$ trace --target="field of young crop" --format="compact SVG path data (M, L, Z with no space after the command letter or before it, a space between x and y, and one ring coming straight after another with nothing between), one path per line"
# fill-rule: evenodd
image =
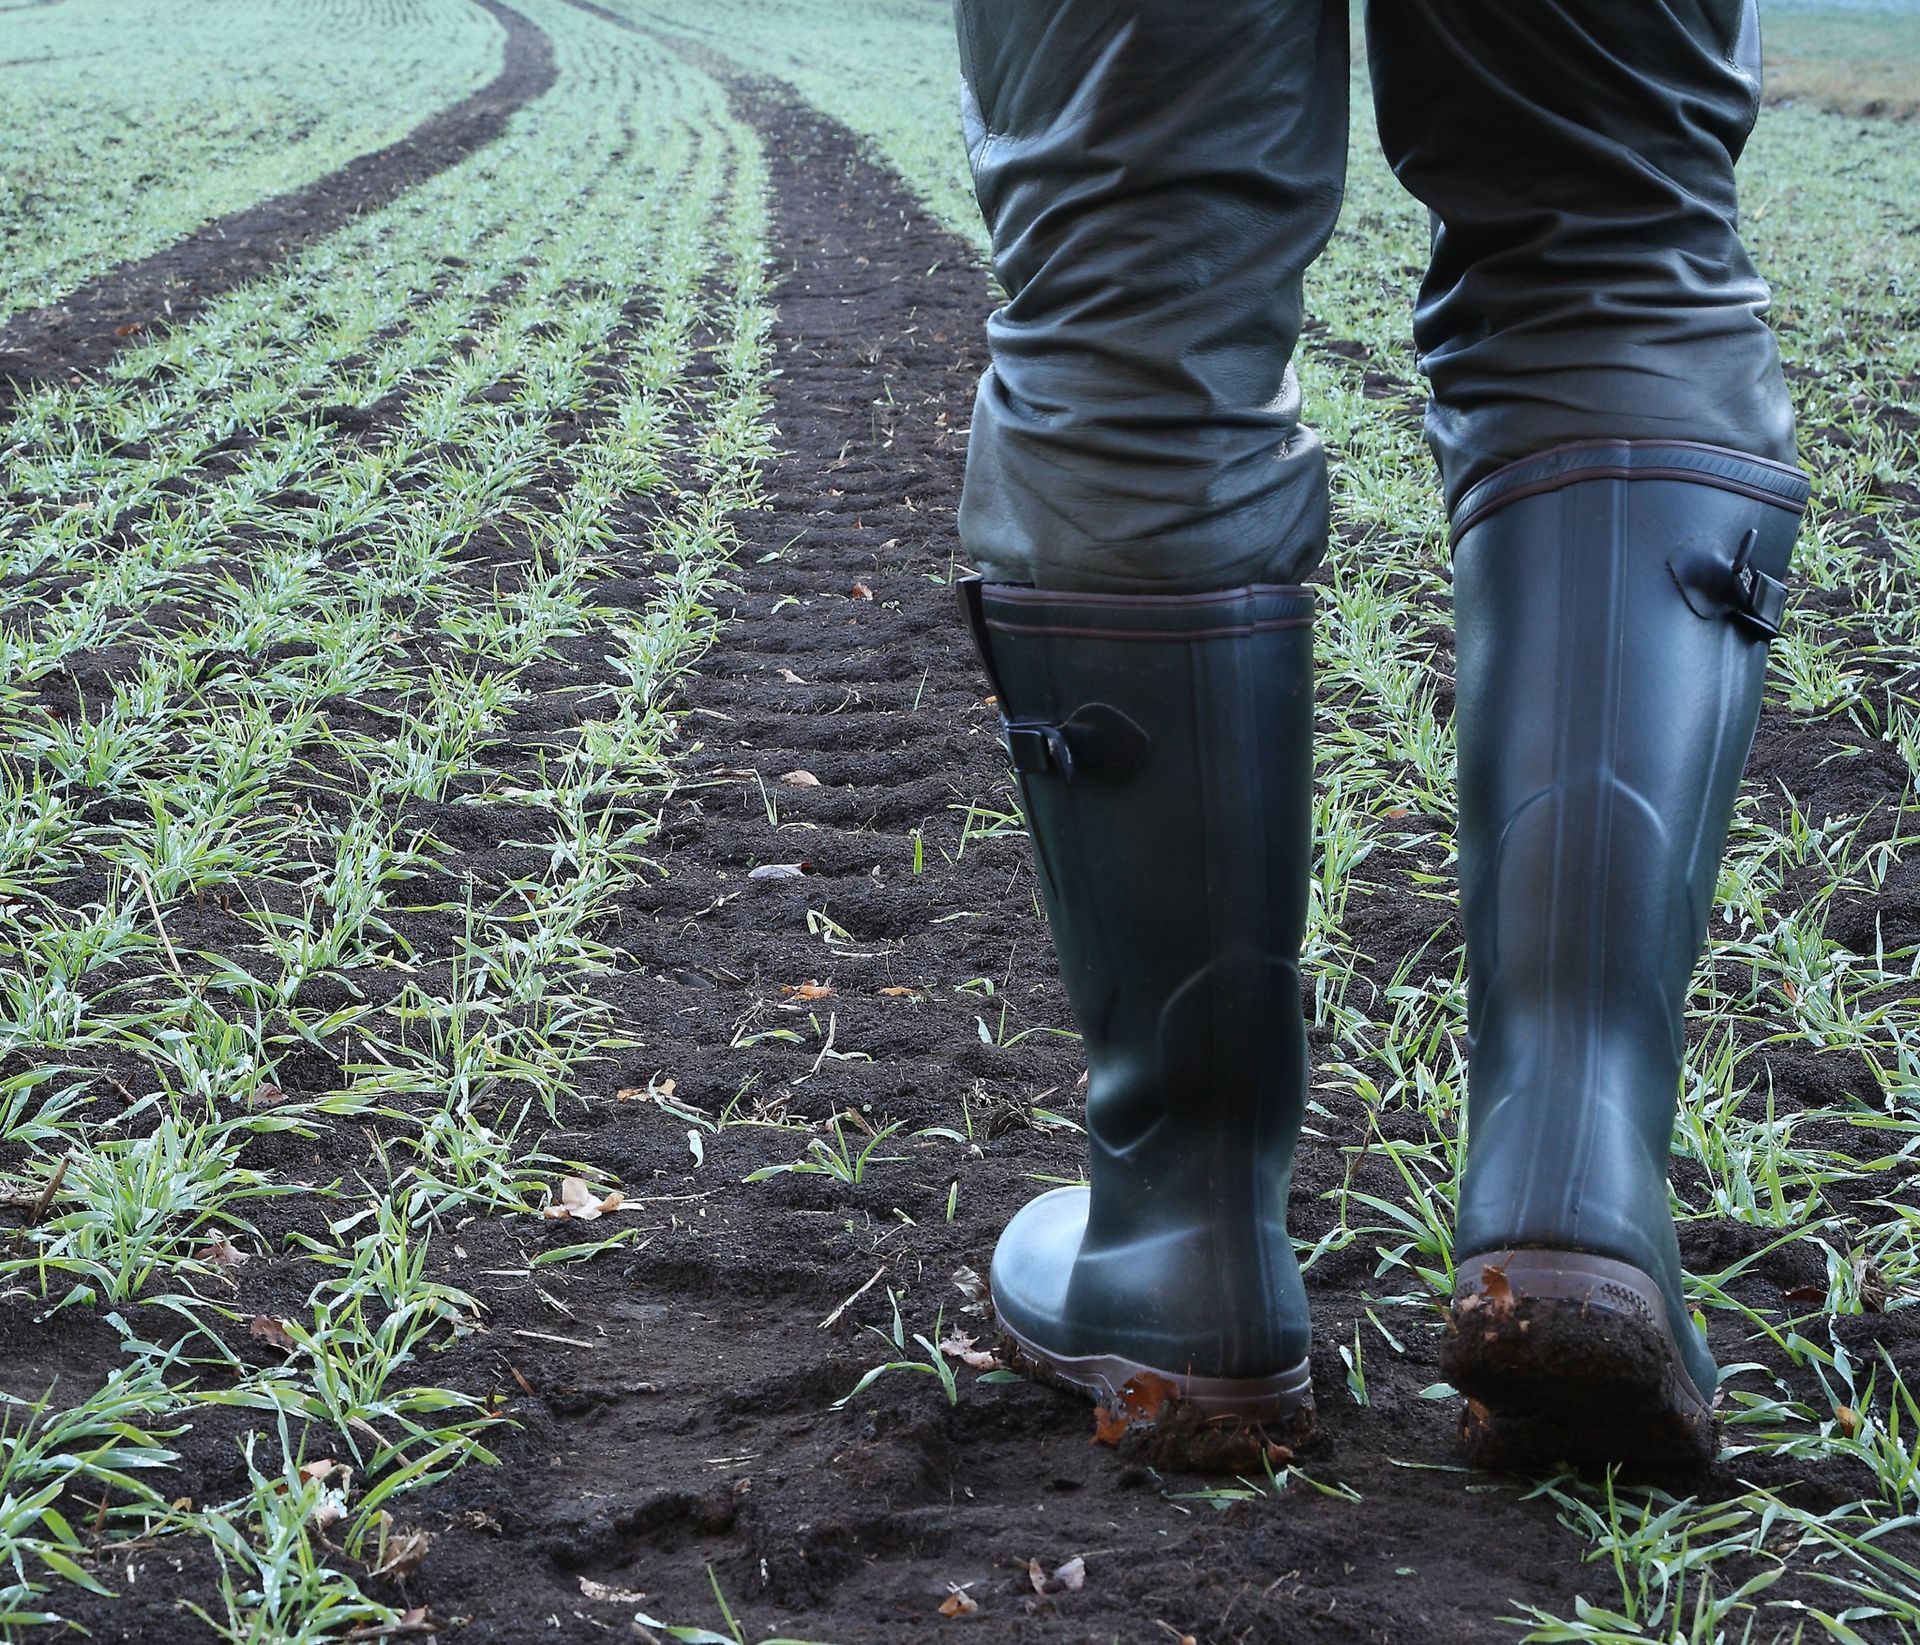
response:
M1742 173L1748 232L1775 296L1815 499L1696 996L1673 1182L1695 1302L1725 1372L1724 1449L1704 1477L1467 1474L1436 1362L1467 1067L1453 872L1451 649L1444 539L1406 331L1425 223L1376 158L1358 77L1352 188L1341 232L1312 280L1302 381L1336 458L1337 541L1322 588L1317 855L1307 963L1316 1087L1291 1208L1315 1313L1319 1434L1283 1467L1200 1475L1096 1443L1091 1408L995 1367L975 1280L1015 1205L1079 1171L1079 1061L984 683L951 614L955 505L990 287L957 139L955 50L939 0L0 0L0 651L0 1638L194 1642L657 1640L864 1645L957 1632L998 1641L1917 1645L1920 1633L1920 167L1913 11L1795 6L1774 18L1781 80Z

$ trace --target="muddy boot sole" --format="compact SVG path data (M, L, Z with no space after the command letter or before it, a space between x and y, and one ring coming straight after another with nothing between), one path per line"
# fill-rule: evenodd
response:
M1284 1462L1311 1433L1315 1422L1308 1359L1267 1377L1246 1379L1192 1377L1169 1372L1118 1355L1064 1356L1049 1352L1016 1332L999 1320L1001 1359L1021 1374L1091 1399L1099 1406L1094 1438L1162 1466L1204 1472L1241 1472L1268 1462Z
M1712 1462L1718 1443L1713 1408L1688 1377L1662 1295L1649 1275L1625 1263L1586 1253L1539 1249L1485 1253L1460 1263L1441 1363L1443 1375L1466 1397L1460 1436L1470 1465L1489 1469L1618 1464L1639 1472L1673 1474L1697 1471Z

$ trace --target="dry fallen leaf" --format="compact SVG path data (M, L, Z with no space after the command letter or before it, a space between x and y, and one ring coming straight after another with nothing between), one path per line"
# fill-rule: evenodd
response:
M939 1608L940 1614L950 1618L974 1615L980 1610L979 1604L963 1588L953 1587Z
M1085 1587L1085 1567L1083 1558L1076 1556L1057 1567L1049 1576L1037 1559L1029 1559L1025 1565L1030 1583L1036 1593L1043 1596L1061 1592L1079 1592Z
M264 1082L255 1088L249 1100L252 1107L273 1107L290 1100L287 1093L279 1086L271 1082Z
M569 1177L563 1180L558 1198L545 1208L544 1215L549 1220L573 1220L590 1221L619 1208L623 1202L623 1195L617 1190L612 1190L604 1197L597 1197L583 1178Z
M618 1089L614 1094L616 1101L631 1101L646 1098L671 1098L677 1087L677 1081L671 1077L643 1087L626 1087Z
M781 775L778 780L784 784L797 787L821 787L820 779L812 773L803 769L796 769Z
M248 1328L249 1335L284 1352L295 1351L299 1346L295 1338L289 1332L285 1323L279 1319L263 1315L253 1317Z
M990 1296L990 1290L986 1281L969 1266L963 1265L953 1270L952 1278L957 1288L971 1301L984 1301Z
M645 1592L599 1582L583 1575L578 1578L580 1590L586 1598L597 1601L624 1604L637 1603L647 1599Z
M1172 1379L1144 1370L1128 1380L1120 1390L1120 1403L1127 1412L1138 1420L1155 1421L1160 1417L1168 1405L1178 1399L1179 1387Z
M888 997L917 997L919 991L911 987L896 985L881 988L878 992L880 995Z
M1130 1424L1124 1410L1097 1404L1094 1411L1095 1425L1090 1443L1117 1446L1126 1437Z
M791 996L800 1001L815 1001L832 997L835 992L831 984L822 983L814 979L809 979L799 984L781 986L781 992Z
M1485 1305L1498 1314L1511 1311L1514 1302L1513 1289L1503 1267L1485 1266L1480 1271L1480 1281Z
M870 601L874 598L873 591L863 582L856 581L850 592L850 597L856 600Z
M323 1458L301 1464L298 1469L298 1477L304 1482L323 1481L342 1466L336 1459Z
M939 1344L940 1350L946 1357L957 1360L977 1370L985 1371L998 1368L1000 1363L992 1352L975 1348L975 1339L954 1326Z
M249 1255L239 1249L223 1236L210 1242L205 1249L207 1260L223 1273L230 1273L250 1260Z
M372 1568L371 1575L401 1581L418 1569L430 1552L434 1539L433 1534L421 1527L395 1527L385 1539L381 1562Z
M1834 1408L1834 1416L1844 1436L1850 1439L1856 1436L1861 1426L1861 1419L1859 1413L1851 1407L1837 1404Z

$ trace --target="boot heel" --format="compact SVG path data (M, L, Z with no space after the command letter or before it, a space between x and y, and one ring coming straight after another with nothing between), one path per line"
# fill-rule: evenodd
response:
M1501 1468L1569 1462L1616 1462L1654 1470L1688 1471L1708 1465L1718 1449L1712 1405L1687 1375L1662 1292L1652 1277L1626 1263L1585 1252L1523 1249L1477 1255L1460 1263L1441 1359L1442 1374L1466 1397L1461 1438L1473 1466Z
M1124 1409L1137 1402L1129 1394L1149 1390L1165 1394L1202 1422L1261 1427L1276 1439L1304 1440L1314 1420L1308 1359L1265 1377L1243 1378L1191 1376L1146 1365L1120 1355L1067 1356L1051 1352L1030 1341L1001 1321L1004 1357L1029 1376L1090 1396L1109 1409Z

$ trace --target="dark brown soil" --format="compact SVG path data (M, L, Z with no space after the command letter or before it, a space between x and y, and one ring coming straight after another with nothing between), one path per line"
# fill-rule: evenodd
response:
M845 1410L831 1407L893 1349L874 1334L898 1307L910 1332L968 1320L954 1270L985 1271L997 1229L1046 1179L1078 1173L1076 1138L1041 1116L1077 1113L1080 1064L1060 989L1021 839L963 834L966 808L1013 809L984 687L952 612L953 518L988 291L974 260L829 122L763 95L744 100L767 137L776 208L780 458L768 477L769 509L748 519L731 626L682 693L682 786L665 810L655 853L666 872L637 875L609 932L623 963L607 993L632 1041L589 1081L544 1146L618 1180L642 1209L617 1220L642 1232L630 1248L518 1277L539 1249L602 1236L607 1226L484 1218L435 1238L445 1277L487 1301L489 1327L421 1366L421 1379L501 1400L500 1468L472 1467L394 1507L438 1539L420 1571L382 1596L430 1608L444 1638L474 1645L632 1637L632 1613L717 1627L716 1581L747 1631L863 1645L971 1628L982 1639L1485 1645L1524 1604L1571 1615L1576 1592L1609 1602L1611 1580L1519 1478L1463 1478L1453 1444L1455 1402L1422 1395L1437 1380L1438 1309L1383 1305L1405 1282L1375 1279L1373 1241L1327 1256L1310 1271L1320 1429L1298 1459L1312 1483L1222 1508L1180 1495L1206 1486L1094 1445L1091 1408L1041 1385L983 1383L961 1368L957 1404L926 1374L891 1372ZM115 1600L60 1599L103 1642L206 1639L177 1601L210 1596L216 1574L201 1549L160 1543L100 1563ZM741 1179L803 1156L805 1136L752 1124L701 1134L697 1164L687 1123L633 1093L671 1079L675 1104L766 1121L854 1113L847 1132L902 1122L861 1183L813 1173ZM1368 1140L1356 1100L1324 1096L1294 1184L1295 1233L1313 1240L1334 1225L1337 1186L1400 1196L1387 1164L1341 1153ZM97 1320L0 1301L8 1388L98 1377L114 1348ZM1348 924L1379 984L1435 924L1391 858L1365 867ZM1770 717L1756 759L1766 805L1834 794L1833 731ZM262 1139L248 1157L321 1182L378 1170L367 1134L346 1126L315 1139ZM1878 1097L1859 1059L1779 1050L1768 1061L1782 1105ZM1746 1462L1690 1486L1729 1496L1750 1478L1823 1509L1866 1489L1855 1469ZM182 1492L209 1503L238 1492L240 1412L186 1434ZM445 806L432 821L483 881L530 827L523 815ZM1856 1361L1880 1346L1920 1375L1920 1314L1843 1320ZM286 1310L310 1281L276 1258L237 1275L236 1317ZM1688 1229L1688 1259L1712 1267L1768 1244L1767 1232L1718 1222ZM1844 805L1897 795L1903 774L1868 745L1846 767ZM1765 1308L1817 1277L1788 1262L1752 1268L1741 1295ZM1076 1555L1086 1562L1082 1591L1037 1593L1027 1562L1049 1572ZM1364 1331L1367 1405L1351 1398L1338 1348ZM279 1070L288 1089L326 1089L339 1071L321 1057ZM1722 1358L1776 1360L1715 1316ZM981 1609L970 1625L938 1614L951 1585L966 1585ZM1828 1591L1791 1578L1768 1594L1832 1605ZM1873 910L1913 926L1915 886ZM341 1455L341 1437L312 1431L306 1455ZM644 1601L593 1598L583 1583L645 1593ZM1371 1308L1405 1344L1397 1355L1366 1321Z
M362 156L305 187L214 220L157 253L106 271L56 303L14 315L0 329L0 410L10 403L17 383L54 380L97 369L121 348L191 319L218 295L253 280L357 215L377 209L495 140L513 113L547 91L557 78L551 40L531 20L501 0L472 0L500 21L506 35L500 75L467 98L430 118L394 144Z

